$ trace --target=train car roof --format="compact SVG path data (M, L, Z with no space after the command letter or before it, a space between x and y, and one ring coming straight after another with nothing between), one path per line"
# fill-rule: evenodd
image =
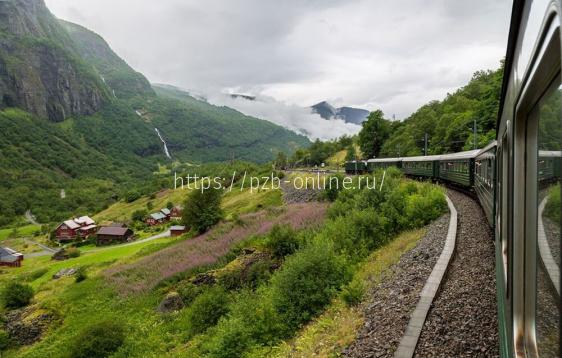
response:
M491 142L483 148L482 148L477 156L478 157L484 155L491 149L497 146L497 141L495 140Z
M402 161L402 158L375 158L367 160L368 163L378 163L393 162L397 162Z
M441 156L440 160L467 159L475 158L480 152L482 150L478 149L467 151L462 152L447 154L441 155Z
M403 156L402 161L407 162L429 161L440 160L438 159L442 156L440 155L431 155L427 156L422 156L408 157L404 157Z
M407 162L414 162L433 161L448 160L452 160L469 159L474 158L480 153L480 149L475 149L477 150L473 150L455 153L438 155L422 156L410 157L406 157L402 158L402 161Z

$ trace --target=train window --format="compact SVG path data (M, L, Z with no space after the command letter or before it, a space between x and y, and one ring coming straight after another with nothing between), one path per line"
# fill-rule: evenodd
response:
M560 336L559 308L560 300L560 283L561 209L560 205L561 201L560 184L562 127L561 122L560 90L557 86L545 95L538 105L537 166L537 208L536 265L535 330L538 353L542 356L560 356L559 340Z

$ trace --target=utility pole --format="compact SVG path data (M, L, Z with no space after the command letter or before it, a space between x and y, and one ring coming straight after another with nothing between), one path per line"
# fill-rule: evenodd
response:
M474 143L474 148L472 149L477 149L477 128L476 119L474 119L473 131Z
M428 146L428 136L427 131L424 135L424 155L427 156Z

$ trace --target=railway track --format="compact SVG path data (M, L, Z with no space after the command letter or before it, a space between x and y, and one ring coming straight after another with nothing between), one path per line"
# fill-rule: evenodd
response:
M440 292L436 296L423 326L415 351L416 357L439 356L455 357L492 356L499 356L499 344L497 320L494 244L491 230L487 224L484 213L476 201L468 196L453 190L448 190L448 195L458 211L458 219L456 252L441 286Z

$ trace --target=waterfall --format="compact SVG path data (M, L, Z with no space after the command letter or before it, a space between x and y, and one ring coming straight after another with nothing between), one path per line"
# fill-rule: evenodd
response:
M162 142L164 146L164 152L167 158L172 159L168 150L167 145L165 141L161 135L158 129L156 128L154 128L158 136Z

